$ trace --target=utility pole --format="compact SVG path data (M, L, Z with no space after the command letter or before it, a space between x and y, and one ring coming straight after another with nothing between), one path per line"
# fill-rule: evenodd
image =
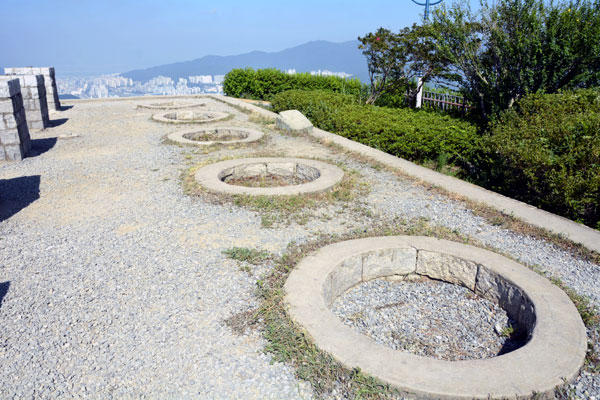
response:
M437 0L429 1L431 0L426 0L422 3L415 0L411 0L416 4L425 7L423 21L427 23L429 16L429 10L430 6L436 5L442 2L444 0ZM422 72L418 72L418 80L417 84L419 88L420 87L416 97L416 108L421 108L422 106L423 89L422 78Z
M424 21L428 21L429 14L429 10L430 6L436 5L442 2L444 0L432 0L434 1L427 0L423 3L419 2L415 0L411 0L416 4L425 7L424 16Z

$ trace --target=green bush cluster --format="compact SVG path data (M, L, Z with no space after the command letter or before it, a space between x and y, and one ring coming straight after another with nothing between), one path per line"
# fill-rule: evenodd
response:
M234 69L225 75L223 86L224 93L229 96L239 98L246 98L260 100L269 100L276 94L289 90L324 90L333 92L357 95L364 93L369 89L357 79L346 79L334 76L313 76L308 73L288 74L276 69L261 69L255 70L251 68L244 69Z
M479 167L489 173L488 184L493 189L550 211L600 229L600 89L587 89L553 94L535 94L525 97L513 108L503 113L490 127L490 134L483 138L482 145L486 155Z
M471 154L477 150L480 138L474 125L447 115L409 109L394 109L360 104L355 96L319 91L288 91L276 95L272 100L273 109L277 112L289 109L296 109L306 115L316 127L339 134L343 136L400 157L419 162L437 159L441 156L451 162Z

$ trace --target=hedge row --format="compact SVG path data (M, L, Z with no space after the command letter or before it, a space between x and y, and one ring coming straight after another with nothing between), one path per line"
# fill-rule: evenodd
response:
M290 109L296 109L306 115L316 127L339 134L343 136L400 157L419 162L436 159L442 156L452 161L469 155L477 150L480 137L477 133L476 127L467 122L445 115L409 109L394 109L370 106L360 104L354 96L321 91L295 91L282 92L272 98L273 109L277 112Z
M234 69L225 75L223 86L224 93L229 96L239 98L246 98L260 100L269 100L276 94L289 90L324 90L339 93L346 93L356 95L363 93L369 89L357 79L348 79L332 76L314 76L307 73L290 74L274 69L263 69L255 70L251 68L244 69Z
M489 173L488 181L491 188L513 197L596 228L600 230L600 89L590 89L546 95L536 94L523 98L514 109L506 111L491 125L490 134L481 142L487 156L479 166Z

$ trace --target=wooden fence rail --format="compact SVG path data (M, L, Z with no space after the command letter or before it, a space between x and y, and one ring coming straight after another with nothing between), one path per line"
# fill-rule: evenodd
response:
M440 93L423 91L422 106L424 108L434 108L444 110L444 111L457 110L464 112L468 109L473 107L467 103L464 97L455 95Z

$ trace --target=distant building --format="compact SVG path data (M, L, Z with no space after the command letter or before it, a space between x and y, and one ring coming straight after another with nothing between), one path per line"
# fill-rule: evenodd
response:
M342 78L348 78L352 76L351 74L348 74L344 72L334 72L327 70L318 70L316 71L311 71L310 74L314 76L336 76Z
M197 76L189 76L189 82L195 84L211 84L213 83L213 79L211 75L201 75Z
M169 77L162 76L158 76L153 78L148 82L148 84L156 86L161 86L172 85L174 84L173 80Z
M104 85L92 85L89 92L89 96L92 98L105 98L109 97L108 88Z
M343 78L348 78L352 76L353 75L343 72L334 72L327 70L320 70L312 71L309 73L314 76L335 76ZM297 73L296 69L288 69L283 72L292 75Z

